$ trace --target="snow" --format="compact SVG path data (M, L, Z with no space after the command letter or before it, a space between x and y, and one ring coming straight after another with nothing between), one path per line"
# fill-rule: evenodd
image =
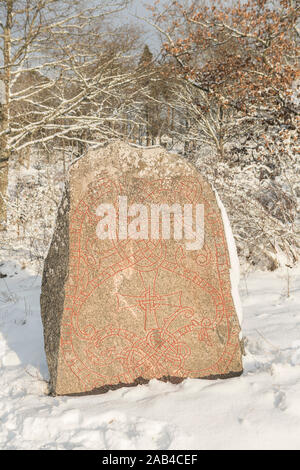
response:
M300 267L289 271L290 297L288 297L287 270L280 270L273 272L254 272L242 278L240 289L244 313L243 331L246 341L245 373L240 377L224 381L186 380L179 386L154 380L147 385L130 388L124 388L101 395L82 397L51 397L47 395L48 372L45 358L39 304L41 278L33 270L23 269L13 262L5 262L0 269L0 449L99 449L115 450L152 449L300 449Z
M229 253L231 267L230 271L231 285L231 291L233 300L240 324L241 326L243 319L243 313L242 306L240 298L239 290L240 276L240 265L236 245L233 234L230 222L225 208L216 190L214 190L216 197L217 203L221 211L225 234ZM241 331L240 337L242 337L242 333Z

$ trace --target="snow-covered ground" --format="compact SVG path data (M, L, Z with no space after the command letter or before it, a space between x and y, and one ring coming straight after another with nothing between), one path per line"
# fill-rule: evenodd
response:
M241 292L244 310L243 332L246 337L246 356L244 360L245 371L243 377L222 381L187 380L179 385L166 384L158 381L151 381L149 385L115 391L102 395L83 397L47 397L47 368L43 347L42 329L39 310L40 277L33 272L20 267L12 262L7 262L0 267L0 273L8 277L0 277L0 449L106 449L110 450L151 449L300 449L300 269L290 270L290 298L286 271L252 273L241 281Z

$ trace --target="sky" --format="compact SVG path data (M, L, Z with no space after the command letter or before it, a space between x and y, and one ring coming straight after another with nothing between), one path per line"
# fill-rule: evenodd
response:
M146 15L147 13L147 11L144 5L146 3L142 0L133 0L131 9L137 13L137 14L141 14Z
M157 33L154 28L153 28L146 22L135 17L135 15L141 17L149 17L150 14L146 7L146 3L151 4L151 0L133 0L130 7L122 13L122 19L127 22L130 22L136 24L140 27L145 31L145 42L150 48L154 52L158 52L160 48L160 41Z

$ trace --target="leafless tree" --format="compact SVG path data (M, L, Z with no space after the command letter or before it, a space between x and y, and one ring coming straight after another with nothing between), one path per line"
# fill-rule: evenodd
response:
M123 29L122 34L123 41L116 40L119 28L105 25L105 20L128 5L128 0L104 0L88 3L77 0L0 0L0 82L2 90L0 94L0 227L5 229L6 213L6 197L9 161L11 157L26 148L36 145L47 145L55 139L59 142L79 140L83 145L96 143L97 135L105 136L118 131L113 128L112 121L124 114L130 100L130 86L132 82L132 70L123 65L130 60L129 54L132 50L132 42L123 38L130 37L130 32ZM126 99L123 99L121 90L126 90ZM117 50L113 43L122 44Z

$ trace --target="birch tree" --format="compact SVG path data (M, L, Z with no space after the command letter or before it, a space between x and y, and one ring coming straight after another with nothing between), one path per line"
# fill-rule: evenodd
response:
M126 7L128 1L124 0L85 2L65 0L0 0L0 84L2 89L0 107L0 227L5 230L6 212L6 193L8 181L9 160L21 150L32 145L47 145L55 139L64 139L68 141L77 137L84 143L95 141L95 135L90 130L96 130L100 133L108 133L109 126L104 116L104 110L114 101L116 108L124 106L120 101L117 90L127 87L130 81L130 72L119 69L120 58L127 54L125 49L108 54L109 36L116 35L117 28L103 29L106 18Z

